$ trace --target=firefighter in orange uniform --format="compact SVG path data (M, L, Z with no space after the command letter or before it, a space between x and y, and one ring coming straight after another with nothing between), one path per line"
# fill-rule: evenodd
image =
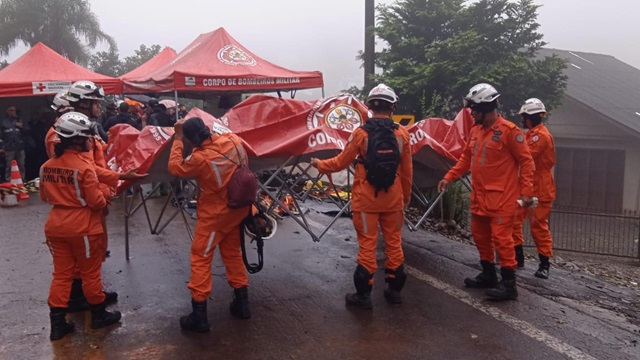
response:
M80 154L89 151L92 128L87 116L72 111L61 116L55 127L55 131L60 137L60 141L55 146L55 156L42 166L40 172L40 194L42 199L53 206L45 225L45 232L47 243L53 257L54 271L48 301L51 325L50 340L58 340L74 330L74 324L65 320L75 269L79 269L82 280L82 287L92 314L91 327L97 329L119 322L122 315L118 312L106 312L106 296L102 289L101 270L103 255L101 248L103 229L101 215L107 204L107 194L99 186L93 163Z
M546 109L543 103L537 98L532 98L527 100L520 110L524 127L528 130L525 135L525 140L529 147L536 169L534 179L534 193L538 200L538 204L535 208L518 210L514 223L513 237L515 246L516 256L519 268L524 268L524 256L523 247L524 239L522 227L526 218L530 221L531 235L535 242L540 262L539 267L535 274L537 278L547 279L549 275L550 264L549 260L552 256L552 237L549 228L549 218L553 202L556 196L556 190L552 170L556 160L553 137L542 122L543 117L546 113Z
M251 318L248 295L248 275L242 259L240 244L241 221L248 215L249 207L232 209L227 206L227 186L238 164L242 163L248 166L248 159L240 138L233 134L212 135L209 129L199 117L178 121L175 126L175 135L169 160L168 169L171 174L182 177L196 177L201 190L198 200L196 228L190 254L191 274L188 287L191 291L192 303L192 313L179 319L182 329L204 333L210 329L207 316L207 299L212 289L211 265L215 248L219 246L222 259L226 269L227 281L234 290L234 296L230 306L232 316L243 319ZM183 160L184 138L195 147L191 155Z
M111 188L115 188L119 180L125 180L136 181L146 176L146 174L136 174L137 169L122 174L108 169L104 155L104 144L97 134L95 118L96 120L100 113L101 102L104 98L103 89L90 81L83 80L73 83L69 89L56 95L53 102L53 107L60 113L72 110L82 114L89 118L94 129L94 136L90 137L90 150L79 154L94 165L100 186L105 193L109 193ZM77 273L72 288L68 311L73 312L87 310L88 305L82 291L82 282ZM55 154L55 144L61 141L53 126L48 132L45 139L46 147L49 158L53 158ZM102 234L103 239L102 244L104 258L107 252L108 238L106 227L106 216L109 207L105 207L102 222L105 230ZM107 300L109 304L117 302L117 292L106 292ZM107 196L108 205L111 200L111 196Z
M345 169L357 159L353 184L352 197L353 222L357 233L359 248L357 259L357 266L353 276L356 293L346 294L346 304L367 309L372 309L371 293L373 285L373 276L378 267L376 259L376 252L379 224L385 241L385 271L388 287L384 292L385 299L392 304L402 304L401 291L406 281L401 233L404 220L404 209L409 203L411 194L412 174L412 158L409 133L406 129L394 123L391 117L399 99L391 88L381 83L370 91L366 103L373 114L364 126L355 130L345 148L340 154L333 158L325 160L311 159L311 165L316 167L322 173L331 173Z
M514 216L520 199L525 207L529 207L533 202L533 175L535 167L521 130L514 124L503 118L497 111L499 93L492 85L482 83L473 87L465 98L465 106L470 108L476 124L471 129L468 142L462 155L455 166L448 172L438 186L438 191L444 191L449 184L462 176L470 170L472 179L471 207L472 217L472 234L479 252L483 271L477 277L463 280L468 288L490 288L485 292L489 298L497 300L516 299L517 295L515 270L517 266L512 235ZM495 266L495 251L496 247L499 255L502 279L498 283Z

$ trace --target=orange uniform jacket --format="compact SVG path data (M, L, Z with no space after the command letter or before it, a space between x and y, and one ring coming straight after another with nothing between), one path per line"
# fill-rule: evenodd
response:
M499 116L495 123L491 127L486 129L479 125L473 126L470 132L469 140L463 153L455 166L443 177L450 182L456 180L470 170L473 184L471 198L471 210L473 214L484 216L513 216L517 208L517 200L519 196L534 196L533 187L533 178L535 166L521 130L514 124Z
M393 185L387 191L381 190L375 196L375 188L366 181L366 172L363 164L358 162L356 166L352 192L352 210L364 212L382 212L401 211L410 202L413 171L412 166L412 158L409 132L401 126L394 131L398 142L401 160L398 169L398 175ZM330 159L319 161L318 170L322 173L331 173L346 169L360 155L363 159L366 154L368 135L364 129L358 128L352 133L352 138L341 153L335 157Z
M104 156L104 150L102 141L92 136L90 151L80 153L80 156L85 157L89 162L96 164L95 169L99 182L107 185L111 187L116 187L118 183L120 174L107 168L106 160ZM50 159L56 155L54 149L55 144L59 142L58 134L50 127L45 139L47 153Z
M196 177L201 191L198 199L196 232L203 231L208 232L226 229L232 223L238 223L237 219L242 219L248 215L249 207L237 209L231 209L227 207L227 186L237 166L221 154L223 154L236 163L248 164L248 159L240 138L233 134L227 134L219 135L215 134L209 139L205 140L199 148L194 148L193 153L185 159L182 158L184 145L182 140L174 140L171 151L168 167L169 172L174 175L182 177Z
M553 176L552 169L556 161L555 151L553 138L546 127L542 123L526 132L525 137L535 164L534 193L538 198L540 202L550 202L555 200L556 196L556 188Z
M66 150L64 154L60 157L50 159L44 163L40 170L40 195L42 200L54 206L45 223L45 234L49 237L61 237L65 238L98 235L104 233L102 222L102 210L107 206L106 193L100 189L94 166L80 151Z

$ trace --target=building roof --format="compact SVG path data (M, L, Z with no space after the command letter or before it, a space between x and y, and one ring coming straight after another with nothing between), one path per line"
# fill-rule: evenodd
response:
M550 56L554 54L569 61L565 74L568 78L566 95L603 114L625 128L640 134L640 69L635 68L609 55L554 49L540 49L538 56Z

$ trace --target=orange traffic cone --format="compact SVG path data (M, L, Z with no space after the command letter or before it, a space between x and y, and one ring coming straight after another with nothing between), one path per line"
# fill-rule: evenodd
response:
M26 189L22 181L21 175L19 171L18 165L16 160L12 160L11 173L11 178L10 182L16 186L17 187L26 191ZM18 200L26 200L30 198L27 192L22 193L18 194Z

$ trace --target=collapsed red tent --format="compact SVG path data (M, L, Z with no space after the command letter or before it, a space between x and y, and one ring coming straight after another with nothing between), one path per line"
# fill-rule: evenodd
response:
M323 86L322 74L317 71L312 72L294 71L275 65L259 57L248 50L227 33L223 27L212 32L202 34L177 55L177 57L154 72L135 78L125 78L124 83L124 92L129 93L164 92L169 91L245 92L266 91L318 88Z
M177 54L175 50L169 47L166 47L155 56L143 64L136 68L125 74L120 76L119 79L125 80L148 76L163 66L177 57Z
M15 97L49 95L65 90L74 82L80 80L89 80L103 87L106 94L121 94L122 86L121 80L96 73L82 67L65 58L45 45L39 42L24 54L0 72L0 97Z
M263 95L253 95L229 111L221 120L197 108L192 109L187 117L200 117L216 132L232 131L242 138L248 153L252 158L251 166L253 170L274 169L291 157L297 156L302 160L308 160L312 155L318 157L330 157L341 151L349 140L351 131L363 124L368 115L367 107L350 94L343 94L314 102L279 98ZM410 133L416 171L415 178L420 186L433 185L461 154L466 142L466 137L473 122L468 111L462 110L453 121L437 118L425 119L408 128ZM154 181L167 181L170 177L166 170L169 147L173 132L172 128L145 127L133 142L130 135L125 142L122 138L119 127L115 136L110 136L108 159L117 168L126 170L136 168L144 172L150 171ZM133 130L127 130L127 134L131 135Z

